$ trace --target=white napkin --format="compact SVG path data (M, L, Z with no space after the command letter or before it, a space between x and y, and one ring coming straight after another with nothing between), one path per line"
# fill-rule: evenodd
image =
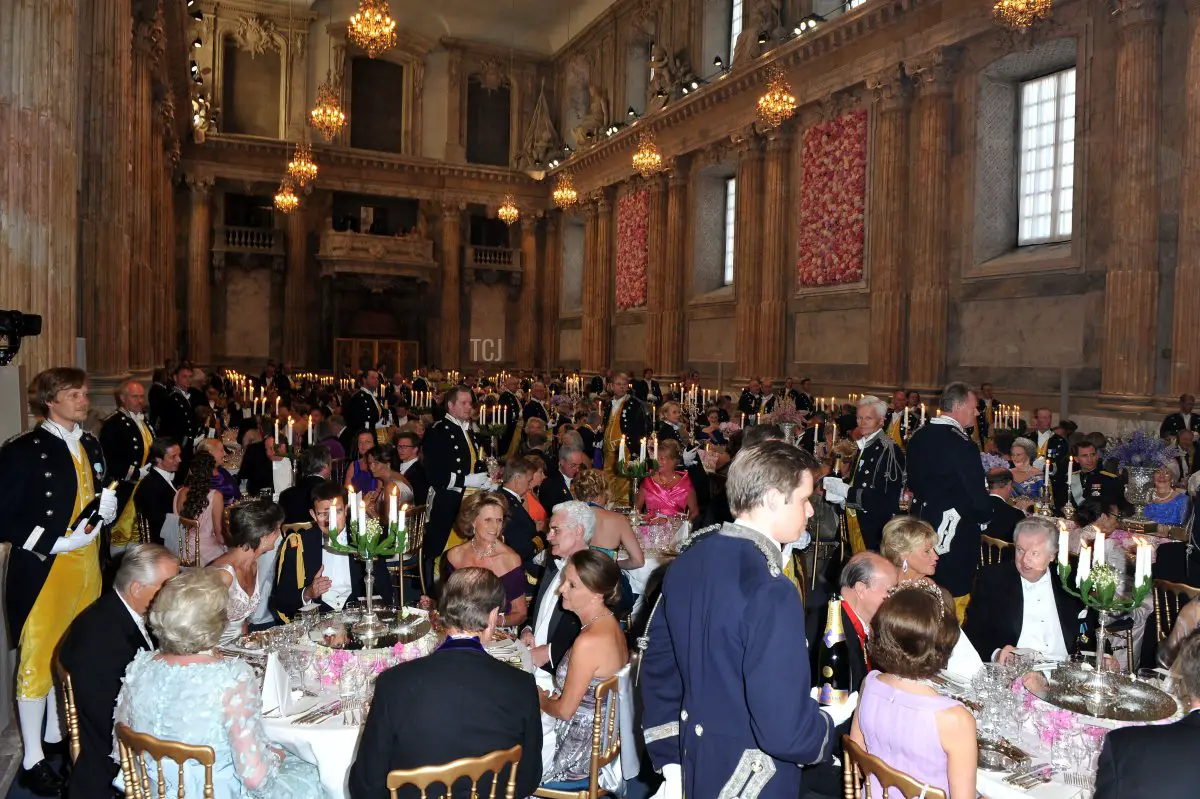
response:
M969 683L976 673L983 668L983 663L977 651L964 634L960 630L960 634L956 642L944 671L964 682Z
M294 699L290 686L290 680L276 653L269 653L263 677L262 692L262 709L264 714L278 711L281 716L288 716L293 709Z

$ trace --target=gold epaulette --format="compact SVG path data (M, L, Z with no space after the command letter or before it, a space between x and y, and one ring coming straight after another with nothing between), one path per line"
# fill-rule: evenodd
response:
M1112 478L1116 478L1119 476L1118 475L1105 471L1101 470L1100 473L1102 476L1106 476Z

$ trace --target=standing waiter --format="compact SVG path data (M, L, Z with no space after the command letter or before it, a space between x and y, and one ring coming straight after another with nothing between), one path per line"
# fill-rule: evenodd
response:
M57 796L63 782L43 757L43 740L52 744L61 741L53 692L51 661L53 651L72 620L100 595L101 585L98 536L103 525L116 519L116 492L103 488L105 462L100 443L80 426L90 411L86 375L82 370L63 367L40 372L30 389L31 409L44 420L36 428L16 437L0 448L0 506L7 511L0 525L0 539L12 545L7 582L7 614L12 644L20 647L16 686L18 715L24 751L18 783L39 796Z
M154 431L143 415L146 403L146 391L140 382L133 378L127 378L118 384L114 392L117 403L117 410L103 421L100 429L99 438L106 462L109 476L119 482L117 493L119 517L128 502L149 458L150 448L155 436Z
M434 565L447 543L462 501L464 490L489 487L485 456L470 428L473 408L471 389L460 385L447 390L445 397L446 416L429 428L422 442L432 504L421 552L427 592L434 581Z
M174 383L169 392L162 396L162 407L154 409L157 421L155 426L158 435L174 439L180 445L183 462L180 472L186 472L195 444L194 437L197 431L197 426L189 391L193 377L193 369L182 362L175 368Z
M977 396L966 383L956 382L944 387L939 404L941 414L916 431L909 441L907 451L908 486L913 493L913 512L932 525L937 533L936 551L939 556L934 580L953 594L960 625L964 617L976 571L979 565L981 529L991 520L994 510L986 485L986 480L978 450L965 431L977 417Z
M878 551L881 545L883 526L896 514L905 477L905 456L903 450L882 430L887 411L886 403L874 396L866 396L857 402L856 424L862 435L856 442L857 447L849 483L834 474L823 479L827 501L844 505L852 550L856 554L864 550Z

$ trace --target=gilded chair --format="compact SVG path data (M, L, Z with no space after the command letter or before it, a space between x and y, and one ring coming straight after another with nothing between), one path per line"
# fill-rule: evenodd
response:
M330 463L330 475L329 479L337 485L345 485L346 479L346 474L351 460L347 458L333 458Z
M593 724L593 737L588 779L568 784L559 784L555 787L541 786L532 795L546 799L596 799L601 796L611 796L610 792L599 785L599 776L602 768L620 756L619 711L619 676L614 676L598 684L595 690L595 703L596 711Z
M875 777L882 787L882 795L876 799L886 799L894 787L906 799L946 799L946 793L941 789L921 784L908 775L893 768L877 757L868 753L848 735L843 735L843 779L844 799L871 799L870 776Z
M1157 641L1161 641L1169 635L1174 626L1182 607L1190 601L1200 598L1200 588L1184 584L1155 579L1152 583L1154 600L1154 611Z
M985 535L981 535L980 546L980 566L988 566L997 564L1015 557L1014 544L1000 539Z
M80 751L80 741L79 718L73 687L72 678L61 662L57 647L53 656L53 665L55 674L61 686L61 695L63 700L65 711L64 715L68 732L69 752L72 763L77 761Z
M204 799L214 799L213 770L215 762L215 753L212 747L191 745L178 742L161 740L147 734L136 732L123 723L116 723L116 734L126 795L130 799L167 799L167 786L164 769L166 760L173 761L178 770L177 781L177 797L181 799L185 798L185 765L188 760L194 760L204 767ZM155 760L157 765L156 792L152 787L145 759L146 755Z
M179 546L179 556L181 568L198 568L204 565L200 560L200 525L198 520L179 516L180 533Z
M152 542L151 531L151 525L148 519L140 514L136 514L134 521L134 537L138 544L146 544Z
M398 587L400 581L406 578L414 577L419 580L422 594L428 594L425 585L422 560L420 556L428 514L428 505L409 505L405 513L406 536L404 552L401 554L398 562L388 567Z
M488 799L497 799L503 770L507 767L508 773L503 799L515 799L517 770L521 759L522 745L517 745L507 750L497 751L481 757L459 759L443 765L403 770L394 770L388 773L386 783L391 799L397 799L399 788L409 786L420 788L422 799L430 795L430 788L437 785L444 786L444 794L449 795L456 782L470 780L470 796L483 796L479 791L482 778L492 776ZM435 790L432 795L442 795L442 791Z

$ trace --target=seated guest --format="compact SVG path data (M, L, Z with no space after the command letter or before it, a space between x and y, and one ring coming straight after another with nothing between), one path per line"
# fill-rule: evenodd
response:
M783 430L776 424L761 424L748 427L734 433L730 438L726 454L729 460L717 468L713 476L714 490L703 517L696 526L701 529L714 524L721 524L734 521L725 489L725 482L732 460L740 449L747 448L766 441L783 441Z
M213 487L221 494L225 504L229 505L241 499L241 494L238 481L230 471L224 465L229 456L221 439L211 438L204 439L202 445L212 456L218 465L214 474Z
M1075 521L1080 531L1080 541L1093 542L1097 532L1101 532L1110 537L1118 527L1119 521L1112 508L1107 509L1097 500L1088 500L1080 504L1076 512Z
M985 535L1012 543L1015 525L1026 517L1023 510L1012 505L1013 475L1009 469L993 469L988 472L986 476L990 499L995 509L991 520L983 531Z
M957 701L940 695L924 682L945 668L959 633L953 604L945 601L943 591L929 581L899 582L877 611L868 652L874 669L864 679L860 701L851 727L851 738L885 763L913 778L918 783L943 790L949 799L975 799L978 752L974 716ZM872 776L870 795L884 796L881 785Z
M533 569L533 558L540 547L534 544L540 532L525 506L525 498L529 491L534 475L538 470L533 458L516 456L507 459L503 467L502 484L499 491L508 504L508 516L503 529L503 541L518 554L525 570Z
M1033 464L1037 457L1037 446L1031 439L1019 437L1011 444L1010 459L1013 465L1012 469L1014 504L1023 510L1027 510L1039 496L1044 484L1044 472Z
M344 419L339 416L332 416L317 424L316 435L318 442L329 449L332 460L345 460L346 452L339 437L340 432L345 428Z
M571 501L555 506L549 524L548 543L550 552L527 625L521 630L521 640L530 650L532 661L540 670L534 674L540 687L549 690L552 686L552 677L580 630L580 621L572 614L565 612L558 593L563 579L563 570L558 564L576 553L588 548L595 531L595 515L593 510L583 502Z
M377 482L372 474L369 466L368 457L371 450L375 445L374 432L364 430L359 432L353 440L356 456L346 473L346 484L355 491L361 493L366 493L373 490L377 487Z
M526 456L533 470L531 477L529 488L524 496L524 506L540 535L545 536L548 517L547 508L542 503L538 495L539 489L546 477L546 469L545 462L538 456Z
M375 488L365 494L364 499L369 517L384 518L388 512L390 498L393 493L397 496L397 505L413 504L413 491L407 479L398 469L399 463L398 455L393 447L379 445L372 448L367 456L368 468L376 482Z
M173 512L175 498L177 491L175 480L181 461L181 450L179 444L171 438L159 437L152 442L150 456L152 467L136 487L133 499L137 513L145 519L150 531L151 540L162 544L162 528L167 515Z
M1200 601L1191 600L1181 608L1173 626L1166 638L1157 645L1157 660L1159 665L1166 668L1171 668L1177 658L1184 643L1200 626Z
M1094 799L1159 799L1194 796L1200 781L1200 760L1194 756L1200 745L1200 669L1200 633L1192 632L1181 647L1174 671L1186 697L1187 715L1171 724L1128 727L1107 733L1098 761Z
M215 753L214 786L216 796L300 799L325 797L316 768L270 743L263 733L259 679L247 663L214 654L225 629L227 591L218 574L210 570L196 570L172 578L161 589L149 614L150 627L159 644L159 652L139 651L126 671L117 704L116 721L160 739L212 747ZM193 761L185 765L184 786L178 786L178 769L172 764L158 775L156 761L146 759L151 785L163 779L169 794L203 795L204 768Z
M347 539L343 488L330 481L323 481L310 491L309 519L313 526L290 533L284 542L278 557L270 603L271 609L280 620L287 623L298 614L302 606L317 602L323 611L340 611L348 600L365 596L365 569L363 561L325 549L331 534L329 524L331 506L337 501L334 513L334 532L338 533L340 543L345 544ZM385 559L375 559L373 563L375 578L375 589L384 605L393 604L395 595Z
M962 629L984 660L1007 663L1016 648L1029 648L1049 657L1066 660L1076 640L1090 639L1094 620L1079 600L1066 592L1051 565L1056 561L1059 530L1052 520L1034 515L1018 523L1014 532L1015 560L980 568Z
M714 445L721 446L725 446L727 442L723 432L719 429L720 422L718 409L714 407L709 407L706 412L705 419L706 424L697 431L696 438L697 442L710 442Z
M199 526L199 563L205 566L226 552L223 531L224 513L224 501L222 495L213 486L217 464L207 450L201 450L194 457L188 469L184 485L175 496L173 510L180 518L196 520Z
M1191 477L1200 467L1200 460L1196 440L1196 432L1189 430L1181 430L1177 436L1176 443L1182 453L1174 461L1179 471L1179 483L1186 485Z
M879 554L868 550L852 556L842 569L839 578L843 628L847 634L852 692L858 690L868 670L866 654L869 632L872 628L874 616L880 605L898 579L896 566ZM818 589L809 595L806 616L806 635L810 653L815 654L826 623L829 598L824 590ZM819 676L813 671L813 685L819 684ZM848 635L852 629L856 635Z
M555 469L557 461L555 456L550 454L550 439L545 433L535 432L526 435L525 441L518 454L539 458L543 462L545 469L549 472ZM564 442L557 445L560 450L564 445L571 444L579 448L582 439L573 431L564 434ZM540 424L540 420L533 419L529 421L536 426Z
M1159 438L1168 438L1176 435L1182 430L1186 429L1195 432L1200 432L1200 414L1194 414L1195 399L1193 395L1184 393L1179 399L1179 411L1166 416L1161 424L1159 434Z
M528 603L525 595L526 577L520 556L499 538L509 509L504 495L493 492L480 492L464 498L455 523L455 528L466 539L464 543L447 550L443 556L442 575L448 575L458 569L472 567L486 568L494 573L504 586L506 599L499 616L499 625L503 627L522 625L528 614Z
M574 446L564 445L559 448L556 469L549 471L539 490L538 497L543 507L551 510L559 504L574 499L571 482L579 473L586 460L582 452Z
M674 439L659 442L657 458L658 466L648 479L643 481L635 501L635 508L645 511L649 519L686 513L689 520L695 520L699 514L696 492L687 472L676 472L677 467L681 465L681 448Z
M230 548L225 554L208 564L208 570L216 572L227 589L228 601L226 609L227 623L219 643L228 643L245 634L247 620L258 606L261 596L258 568L258 557L273 550L283 522L283 512L279 505L266 498L240 504L231 511L228 537Z
M611 498L609 494L608 475L602 471L593 469L582 472L575 480L573 486L577 497L591 507L595 516L596 524L590 547L610 556L622 570L638 569L646 562L638 539L630 525L629 516L605 509ZM623 549L626 557L618 560L617 555Z
M423 464L419 460L421 440L420 435L412 429L402 429L396 433L393 442L399 462L397 470L408 483L413 495L412 503L425 504L428 495L429 483Z
M1151 502L1145 509L1145 516L1156 523L1179 526L1183 524L1187 516L1189 498L1185 491L1175 487L1178 477L1176 472L1177 466L1172 462L1156 470L1154 474L1154 490Z
M595 689L602 682L616 675L628 662L629 655L624 633L613 613L620 603L619 570L612 558L589 549L574 553L568 560L559 591L562 609L573 614L581 621L580 633L555 670L554 692L540 691L541 711L554 720L555 746L551 752L543 745L543 784L566 789L587 786L563 785L589 779L594 721L596 712Z
M168 550L157 544L140 544L127 549L116 573L112 589L105 591L72 622L59 647L59 660L71 677L79 722L80 753L73 766L67 796L76 799L112 796L112 783L120 769L112 758L113 716L121 683L127 667L139 650L154 650L154 644L146 629L145 616L153 599L164 583L179 572L178 562Z
M274 493L274 463L284 458L279 452L274 435L267 435L260 440L246 445L238 475L240 479L246 482L246 490L249 495L259 495L265 492Z
M937 535L931 525L916 517L906 515L893 517L883 528L881 554L898 568L900 579L911 582L920 581L937 586L933 579L938 560L936 549ZM956 641L950 660L949 670L965 677L971 677L983 666L980 657L965 636L960 633ZM952 598L947 590L938 586L943 593L945 602L951 602Z
M397 665L377 677L372 704L349 775L349 795L359 799L388 799L387 776L390 771L438 765L469 757L478 757L518 745L523 747L517 772L516 796L531 796L541 778L542 735L536 690L531 676L488 655L483 648L492 639L505 598L504 587L490 569L467 567L452 573L443 588L437 609L448 638L430 655ZM461 780L448 796L458 799L476 795ZM400 788L399 799L418 799L422 794L414 787ZM491 783L485 779L476 792L481 796L490 795ZM500 773L505 781L509 776L506 770Z
M302 451L298 459L298 471L300 476L296 484L280 492L279 503L283 510L285 525L308 522L313 488L329 479L331 460L328 448L321 444L317 444Z

